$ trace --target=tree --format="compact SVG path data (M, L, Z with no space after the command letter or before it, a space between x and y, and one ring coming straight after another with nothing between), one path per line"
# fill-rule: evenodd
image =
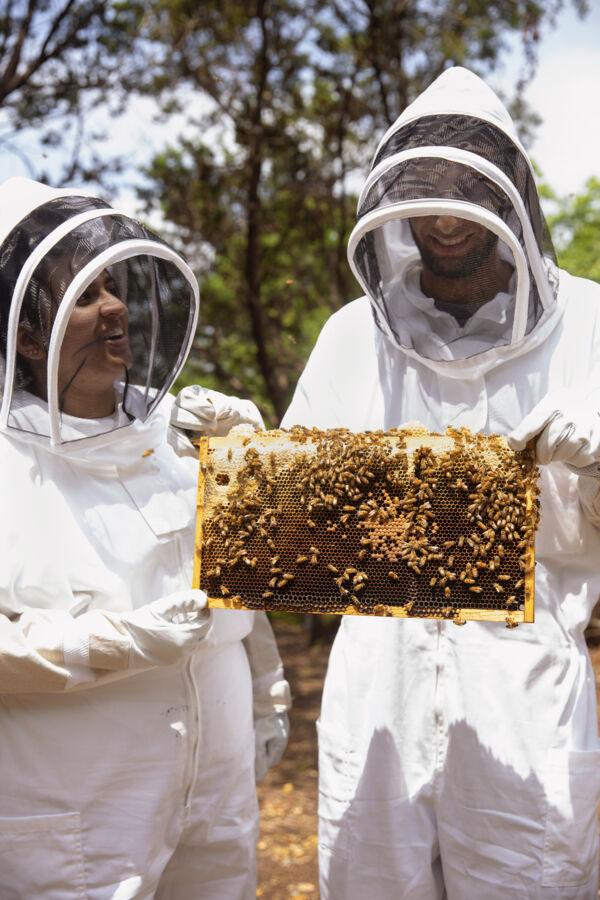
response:
M134 33L141 63L126 76L127 89L157 94L167 114L180 109L182 84L205 102L194 119L199 135L168 147L148 169L149 186L143 195L148 212L159 205L174 237L201 266L203 311L194 354L184 377L253 396L274 422L281 416L306 354L326 316L356 292L346 261L346 242L352 227L359 171L364 171L374 148L373 134L381 134L409 102L450 63L464 63L485 75L500 61L509 33L521 33L530 70L543 26L551 21L564 3L536 3L525 0L465 3L461 0L331 0L260 0L193 3L188 0L158 0L145 4ZM575 2L580 12L585 12L585 2Z
M187 113L191 124L185 140L173 141L149 166L144 199L148 213L161 210L168 236L186 250L202 279L203 311L194 353L185 375L234 392L252 394L274 422L284 410L293 384L323 319L357 291L346 263L346 242L352 226L359 172L364 172L374 147L373 135L380 135L404 107L449 63L465 63L483 75L492 71L502 57L509 34L521 34L525 53L524 79L533 66L539 36L568 0L327 0L202 0L4 0L0 15L0 111L13 133L30 125L42 129L45 142L65 144L65 122L72 125L72 155L55 181L108 176L116 161L80 153L90 105L103 104L120 109L134 93L155 97L167 128L173 113ZM582 14L586 0L570 0Z
M0 4L0 113L2 125L0 144L20 157L32 176L45 180L49 175L33 159L18 140L19 134L26 129L35 129L41 145L64 147L62 170L54 180L65 183L75 178L100 178L109 168L91 142L87 164L82 164L81 153L84 140L84 127L91 107L117 83L118 75L110 58L124 50L131 21L126 5L108 0L4 0Z
M600 178L592 177L587 182L583 193L562 200L547 188L544 193L547 199L551 199L558 208L548 219L558 253L559 264L572 274L600 282Z
M254 7L244 3L206 3L201 7L167 3L169 13L152 19L152 30L144 30L147 52L154 53L158 34L163 42L166 21L173 45L168 64L178 85L185 79L210 100L210 109L202 113L199 125L204 130L212 126L212 140L185 141L157 157L149 171L151 186L144 196L149 210L160 196L164 217L179 227L179 238L198 262L208 258L198 238L209 244L211 263L201 285L205 314L188 374L258 398L272 415L282 415L300 355L304 357L330 307L332 294L341 302L352 288L352 278L339 259L338 213L331 180L324 179L315 119L309 113L310 62L305 47L312 27L310 11L306 3L258 1ZM147 69L151 73L143 88L153 92L158 86L171 110L178 102L177 93L169 91L165 69Z

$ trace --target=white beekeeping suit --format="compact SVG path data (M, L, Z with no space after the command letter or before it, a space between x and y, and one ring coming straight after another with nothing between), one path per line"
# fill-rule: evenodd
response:
M255 791L254 706L265 719L285 711L290 697L272 635L252 613L206 612L204 594L191 590L197 463L178 457L166 439L173 399L167 392L183 366L193 338L198 314L198 291L193 273L173 250L134 221L99 200L70 191L56 191L22 178L0 186L0 352L4 373L0 429L0 542L0 756L3 774L0 810L0 896L36 898L206 898L244 900L255 896L255 843L258 817Z
M387 429L415 420L434 430L463 425L479 432L510 435L515 448L536 437L541 473L541 523L536 542L536 622L513 630L491 624L345 617L331 652L319 725L319 842L322 898L493 900L592 900L597 894L598 851L596 809L600 793L600 762L594 680L583 632L600 590L599 480L580 473L597 470L600 448L597 390L600 385L600 287L556 269L530 166L507 112L492 91L474 74L459 68L447 71L404 112L383 138L359 201L358 220L349 243L349 261L366 294L334 314L323 328L282 425Z

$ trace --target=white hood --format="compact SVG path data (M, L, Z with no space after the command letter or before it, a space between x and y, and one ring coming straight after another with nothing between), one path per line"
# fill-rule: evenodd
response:
M177 378L190 349L197 322L199 303L197 281L188 266L176 252L132 218L82 191L53 189L24 178L14 178L0 185L0 367L3 377L0 429L11 436L46 445L57 451L75 440L93 446L96 438L105 443L108 430L128 428L128 421L144 421ZM59 382L61 352L73 310L87 287L102 274L110 273L129 330L125 337L129 344L131 364L124 363L114 384L116 402L122 399L125 415L98 421L101 430L97 435L85 428L73 430L63 416ZM32 377L27 364L17 351L17 337L21 326L36 334L44 349L46 390L45 395L47 413L41 414L39 407L34 418L28 415ZM98 338L82 345L72 380L91 362L89 348L107 338Z
M86 190L60 189L53 188L24 177L14 177L5 181L0 187L2 198L2 214L0 218L0 244L2 244L16 225L39 207L51 201L70 196L91 197L90 193Z
M537 345L552 329L562 314L556 303L558 278L551 241L541 212L532 167L519 140L512 119L494 92L477 76L462 67L447 70L403 112L382 138L358 202L358 220L349 240L348 255L351 268L371 300L376 322L385 335L406 354L449 377L484 374L496 365ZM473 315L465 324L446 311L441 317L429 295L424 296L414 270L425 268L411 223L421 218L451 217L462 222L465 230L485 235L489 243L471 243L471 273L475 296L485 281L485 266L504 265L504 283L494 295L481 299L483 315ZM496 309L500 315L498 322L491 321Z
M526 159L526 153L520 142L515 125L510 115L494 91L477 75L463 67L453 67L444 72L405 109L385 134L378 146L375 157L393 134L403 125L415 119L430 115L445 114L476 116L491 123L506 133L519 148Z

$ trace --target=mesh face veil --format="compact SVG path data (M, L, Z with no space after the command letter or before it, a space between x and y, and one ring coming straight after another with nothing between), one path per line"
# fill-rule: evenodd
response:
M531 166L515 134L511 119L493 93L478 77L462 68L446 71L394 124L382 141L359 199L357 221L349 242L349 264L371 300L377 325L396 346L430 367L454 377L483 373L498 363L525 350L544 336L557 320L558 271L550 237L542 214Z
M112 432L136 419L144 421L167 391L182 368L194 334L198 311L197 281L186 263L168 246L139 223L114 210L101 200L58 192L19 178L20 198L27 213L10 229L5 228L0 251L0 352L5 368L1 420L4 431L48 442L55 446ZM107 392L111 415L95 413L95 398L102 391ZM89 412L73 412L77 399L77 410L89 404ZM15 190L15 179L0 188Z

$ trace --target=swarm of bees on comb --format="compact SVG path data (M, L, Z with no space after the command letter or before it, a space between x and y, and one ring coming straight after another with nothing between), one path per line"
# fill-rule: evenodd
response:
M287 430L234 432L227 438L201 439L197 530L194 584L207 592L211 607L319 613L445 618L460 626L469 619L504 621L508 628L533 619L534 539L538 520L537 471L531 451L512 452L503 437L474 434L466 429L450 429L439 435L418 426L379 432L354 433L344 429L322 431L297 427Z

